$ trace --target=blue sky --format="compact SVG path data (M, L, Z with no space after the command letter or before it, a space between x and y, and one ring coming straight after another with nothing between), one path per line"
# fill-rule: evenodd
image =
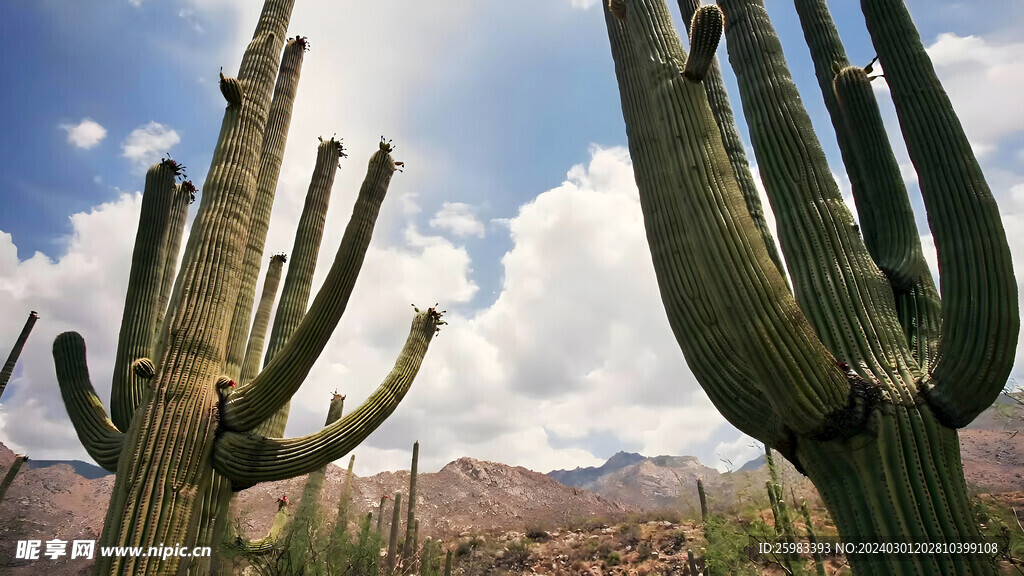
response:
M541 469L596 465L618 450L697 455L708 465L740 464L757 451L716 413L687 370L660 307L628 163L619 101L601 10L594 0L416 3L424 6L302 0L295 8L289 33L309 36L313 50L306 56L267 251L288 251L315 156L316 136L341 135L349 151L335 184L315 287L330 264L369 156L382 133L393 139L407 170L394 179L351 308L294 404L288 435L309 433L322 421L330 392L338 388L354 402L366 396L389 369L408 329L409 305L442 302L453 320L432 348L415 386L397 413L356 452L358 474L405 466L412 441L420 439L425 470L463 455ZM239 0L112 0L83 7L60 1L4 3L0 10L1 75L6 81L0 99L1 142L0 285L0 354L13 342L28 309L42 315L0 409L0 440L39 458L88 458L78 445L57 394L48 346L59 331L78 329L88 341L93 382L106 401L144 170L168 151L201 187L219 127L224 103L215 83L219 67L233 74L255 23L259 3ZM1024 269L1024 113L1018 99L1024 88L1024 6L1011 0L989 2L983 11L967 3L914 0L908 3L982 163L1005 218L1018 271ZM849 189L791 2L767 2L796 80L843 191ZM832 9L852 61L864 65L874 56L855 2L835 2ZM888 124L897 126L883 83L875 82ZM912 186L914 173L895 133L898 157Z

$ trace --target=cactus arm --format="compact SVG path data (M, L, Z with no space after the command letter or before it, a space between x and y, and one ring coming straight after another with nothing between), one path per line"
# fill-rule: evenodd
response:
M410 477L410 482L406 528L406 535L402 551L403 564L409 566L412 558L416 551L416 538L414 531L416 520L415 514L416 500L416 491L419 445L418 441L415 441L413 447Z
M157 354L160 343L160 328L164 323L164 319L170 303L171 295L177 273L179 255L189 208L197 192L195 187L191 181L186 181L175 185L164 254L163 275L159 292L159 300L157 306L157 317L153 324L153 336L150 357L158 358Z
M898 1L861 0L870 36L883 66L908 151L917 172L941 270L942 332L937 358L924 396L945 426L964 427L994 401L1003 388L1014 361L1020 323L1017 290L1006 236L994 198L948 97L941 86L904 2Z
M282 290L264 360L264 367L279 353L301 322L306 312L334 180L339 166L339 158L344 155L341 142L332 138L328 140L321 140L313 173L297 228L291 255L291 260ZM270 437L283 437L289 413L289 403L285 402L272 416L255 428L254 433Z
M2 369L0 369L0 396L1 398L8 382L13 373L14 369L26 342L35 324L39 317L35 311L31 311L15 344L11 350L7 359Z
M855 151L854 157L864 186L853 191L866 247L892 286L899 320L914 357L923 368L928 369L936 358L941 332L941 303L928 265L925 259L912 208L900 170L886 135L882 118L866 72L860 67L845 67L834 77L834 89L845 128L843 132Z
M111 385L111 416L114 423L120 430L126 430L134 412L141 402L149 381L136 374L130 367L134 361L152 354L153 326L160 313L159 307L167 255L167 243L172 217L172 208L176 194L175 178L180 168L173 160L167 159L150 167L147 173L140 217L135 242Z
M310 524L319 505L328 466L324 465L312 471L308 474L294 519L293 532L305 533L309 530ZM330 403L325 425L328 426L340 419L341 415L344 396L335 394Z
M311 472L347 454L387 419L404 397L417 373L441 319L434 309L416 314L406 343L394 367L374 393L357 409L334 423L311 435L288 439L272 439L248 433L224 432L218 437L213 449L213 462L216 470L233 481L244 483L279 480Z
M709 70L702 81L713 114L721 133L723 144L749 212L761 237L765 242L769 255L781 274L785 275L785 267L766 219L760 196L751 172L744 147L743 141L734 117L727 90L724 83L717 57L712 54ZM677 0L685 22L691 23L688 29L688 34L693 32L693 20L700 6L700 0Z
M264 281L264 286L250 333L239 379L243 383L251 380L259 372L259 361L262 354L266 333L269 323L270 314L281 278L283 266L286 261L286 256L282 254L272 256Z
M664 267L690 282L703 280L706 303L722 324L725 340L733 340L744 360L759 369L751 371L758 389L792 430L802 435L832 434L823 428L833 415L844 409L850 386L815 336L759 238L730 168L702 86L684 79L679 72L684 55L671 24L671 18L663 2L628 1L626 27L636 53L631 64L641 68L644 88L633 91L636 100L647 96L647 113L662 120L650 128L663 142L651 147L664 168L679 173L676 190L651 190L669 193L652 197L650 207L644 209L648 237L657 272L660 258L678 258L680 236L687 237L693 261L680 268ZM666 303L671 318L673 306L693 307L693 302ZM676 332L678 340L702 337ZM668 300L662 277L658 277L664 300ZM717 391L710 385L706 389L714 402ZM735 423L742 423L749 416L741 415ZM746 389L738 394L753 398ZM636 115L642 124L647 115ZM637 175L639 183L647 175Z
M87 364L85 342L79 334L74 332L65 332L57 337L53 346L53 352L56 368L56 374L65 408L85 449L100 466L110 471L116 471L120 454L124 443L124 435L107 415L90 381Z
M670 325L693 373L704 386L716 408L744 432L756 438L779 440L786 435L771 405L753 382L753 372L736 350L735 337L725 329L729 326L719 320L710 302L706 283L697 273L682 277L674 270L689 271L695 269L697 248L687 236L671 236L672 222L653 217L660 212L656 200L671 197L678 188L678 176L660 158L661 137L653 124L645 121L647 109L646 90L627 31L609 3L602 3L618 82L630 150L649 242L652 247L652 259Z
M794 0L813 63L820 89L833 126L858 210L860 228L867 249L892 286L899 320L913 356L920 367L927 368L934 359L940 335L941 313L938 294L923 256L916 224L904 182L883 125L874 95L869 86L854 82L852 77L840 85L837 72L848 66L847 55L825 0Z
M396 166L388 150L381 149L371 157L369 168L331 270L308 311L287 344L251 382L242 385L224 401L220 422L225 429L235 431L250 430L273 414L288 401L301 384L330 337L346 307L370 240L377 215Z
M912 404L914 400L909 390L919 371L897 319L891 287L870 256L859 235L850 211L846 208L786 64L781 45L761 0L719 0L719 4L728 15L726 31L727 47L738 80L744 110L764 184L777 218L783 251L793 279L795 296L823 343L837 359L847 362L860 377L877 384L890 401Z
M245 335L251 315L257 281L282 162L303 60L308 44L304 38L294 37L286 43L274 89L260 152L255 194L247 228L247 239L242 264L242 282L234 309L225 359L225 373L233 377L237 375L243 383L249 379L240 376L239 370L244 369L246 358L242 352L248 353Z
M399 531L401 503L402 495L399 491L394 498L393 517L390 528L390 534L387 551L385 573L387 575L391 575L395 573L398 535Z

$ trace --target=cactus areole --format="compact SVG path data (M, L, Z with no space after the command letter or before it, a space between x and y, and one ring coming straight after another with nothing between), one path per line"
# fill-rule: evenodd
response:
M984 544L972 513L963 474L957 433L996 399L1012 367L1019 330L1018 296L1007 241L995 202L902 0L861 0L867 25L885 72L906 143L918 175L941 268L941 321L934 315L940 304L918 267L918 234L906 234L905 191L866 178L853 190L860 212L876 218L866 229L869 247L843 202L786 65L782 49L761 0L718 0L725 22L725 38L761 176L778 225L781 249L793 284L790 292L738 184L701 81L714 72L710 31L692 30L698 63L687 62L664 0L607 0L605 16L647 238L669 323L693 373L719 411L736 427L779 451L813 481L823 498L844 542L881 544L881 553L847 555L855 574L875 575L994 575L990 554L957 552L958 547ZM862 86L839 91L841 123L866 131L873 113ZM857 143L847 160L876 167L884 147L878 135L856 133ZM934 555L899 553L901 545L933 544ZM813 12L821 15L824 2L816 0ZM797 3L805 16L811 0ZM903 264L891 254L907 254Z
M392 371L360 407L317 432L301 438L266 438L252 430L280 410L302 384L343 314L368 247L379 210L397 165L384 144L373 154L332 267L306 313L272 361L247 381L239 381L240 360L228 362L229 339L243 277L254 277L262 258L246 259L248 229L266 229L269 209L254 210L261 145L270 114L270 102L294 0L266 0L253 38L245 52L237 78L223 78L220 86L228 104L180 271L175 271L187 200L196 189L177 183L182 167L169 159L155 165L148 172L112 386L112 418L107 415L90 381L84 339L74 331L60 334L52 345L57 377L66 409L86 450L99 464L117 473L99 546L143 547L219 547L210 536L233 486L293 477L313 471L351 451L393 412L410 387L442 318L434 309L414 315L410 333ZM96 574L204 574L212 571L211 559L188 556L99 556L95 564ZM231 348L245 351L245 343L231 342ZM254 262L252 269L241 270L243 262ZM281 152L275 143L269 153Z

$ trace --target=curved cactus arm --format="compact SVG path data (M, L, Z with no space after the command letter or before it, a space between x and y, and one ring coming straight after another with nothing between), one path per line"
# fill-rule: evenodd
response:
M993 402L1003 388L1014 361L1020 323L1017 289L1010 253L998 209L969 142L947 96L940 83L907 8L902 1L862 0L861 4L871 38L883 67L908 151L917 172L941 271L942 331L937 360L924 395L945 426L964 427Z
M334 423L313 434L297 438L283 439L266 438L249 433L223 432L214 443L213 463L216 470L229 479L243 483L270 481L285 479L311 472L347 454L383 423L394 411L409 389L441 321L440 316L433 308L415 315L409 336L393 369L374 393L358 408Z
M381 149L371 157L367 175L360 190L351 218L344 234L333 265L312 304L286 345L252 382L243 384L224 400L220 423L226 430L239 431L250 430L268 418L284 405L298 389L327 342L345 310L368 247L379 210L396 167L388 146L382 142Z
M688 243L691 261L678 268L662 264L664 270L702 286L710 312L721 324L726 341L731 340L746 363L758 369L749 371L756 387L787 425L799 434L829 436L840 431L826 428L833 416L845 411L851 386L816 336L793 298L758 235L735 180L702 87L681 77L680 69L685 58L663 0L629 0L625 24L635 53L629 65L637 67L643 87L633 93L649 114L636 114L634 121L644 122L647 117L661 119L650 128L662 144L651 147L662 168L680 174L674 189L660 190L654 186L649 208L644 209L648 238L657 271L660 259L678 259L681 236ZM693 306L690 302L669 303L679 295L668 293L662 276L658 276L666 308ZM677 333L679 341L702 336ZM737 393L754 398L752 391L742 390ZM742 423L746 417L741 415L735 423ZM714 402L716 393L708 391Z
M35 324L39 317L36 311L31 311L16 342L0 372L0 397L1 397L12 374L26 342Z
M849 209L845 206L788 68L779 39L761 0L719 0L719 4L727 14L726 39L730 59L737 76L743 107L764 185L778 222L780 239L793 282L794 294L822 342L837 359L846 362L862 378L878 384L890 401L913 404L909 391L920 374L898 321L891 287L865 247Z
M781 273L785 275L785 267L766 219L760 196L752 175L741 135L736 123L717 57L712 52L708 71L702 80L713 115L721 133L723 144L749 212L757 229L765 243L771 258ZM688 34L692 34L694 27L694 17L700 8L700 0L677 0L684 22L689 22Z
M658 208L660 202L673 196L679 188L679 175L660 159L662 138L655 124L646 121L649 106L641 72L623 21L616 16L611 3L602 3L618 82L631 156L649 243L652 247L652 259L670 325L693 373L703 385L712 401L722 414L744 432L756 438L779 443L788 436L767 399L753 382L753 371L736 349L735 339L728 324L719 321L710 300L707 284L696 272L681 277L675 270L694 271L699 265L696 261L697 247L688 236L673 234L673 221L654 216L665 213Z
M165 266L167 262L168 239L176 193L175 178L184 168L169 158L150 167L147 174L120 331L111 387L111 418L119 429L126 430L134 412L141 402L149 381L137 375L131 368L133 361L152 355L153 327L160 314L160 305Z
M14 460L9 468L0 482L0 503L2 503L8 490L19 472L24 462L28 460L28 456L21 454L16 454Z
M303 37L289 38L285 46L276 81L261 145L255 193L247 227L247 240L241 268L242 282L235 305L225 359L225 372L231 376L240 375L238 370L244 370L248 352L246 335L252 310L257 281L282 162L303 60L308 44ZM240 377L240 381L245 382L248 378Z
M912 208L900 170L886 135L882 118L867 74L863 68L849 66L841 69L834 79L834 89L848 138L855 151L855 159L864 186L853 191L866 247L892 286L900 323L908 340L912 354L926 371L936 358L941 332L941 302L928 265L925 259Z
M259 372L259 362L262 354L271 311L281 279L283 266L288 258L283 254L277 254L272 257L265 277L263 289L249 336L239 380L244 383L249 381Z
M53 347L53 353L56 369L56 374L65 407L83 445L92 458L102 467L110 471L116 471L119 457L124 443L124 435L107 415L92 385L89 377L84 339L77 332L64 332L56 338Z
M339 159L344 155L342 143L334 137L324 141L321 137L313 172L297 228L292 250L290 254L291 259L282 289L265 355L264 365L269 364L285 345L300 324L306 312L319 252L333 185L339 166ZM280 437L284 434L290 407L287 401L278 411L254 429L257 434L270 437Z

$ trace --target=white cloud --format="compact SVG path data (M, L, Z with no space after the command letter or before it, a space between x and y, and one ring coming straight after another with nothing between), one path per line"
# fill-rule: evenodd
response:
M970 138L972 146L979 156L990 152L1006 136L1024 131L1024 106L1020 105L1018 95L1024 92L1024 43L995 43L976 36L961 36L951 33L943 33L927 49L938 74Z
M597 5L600 0L571 0L571 6L576 9L580 9L587 10Z
M156 162L175 145L180 142L180 138L176 131L165 125L152 121L147 124L137 128L128 135L122 144L122 155L130 160L136 168L145 169L150 165Z
M60 128L64 129L67 133L67 141L71 144L77 147L87 149L93 148L101 142L107 135L107 130L101 125L90 118L86 117L81 120L78 124L61 124Z
M476 218L474 208L468 204L455 202L445 202L441 208L430 221L430 226L436 228L450 231L458 237L472 235L483 238L485 233L483 224Z

